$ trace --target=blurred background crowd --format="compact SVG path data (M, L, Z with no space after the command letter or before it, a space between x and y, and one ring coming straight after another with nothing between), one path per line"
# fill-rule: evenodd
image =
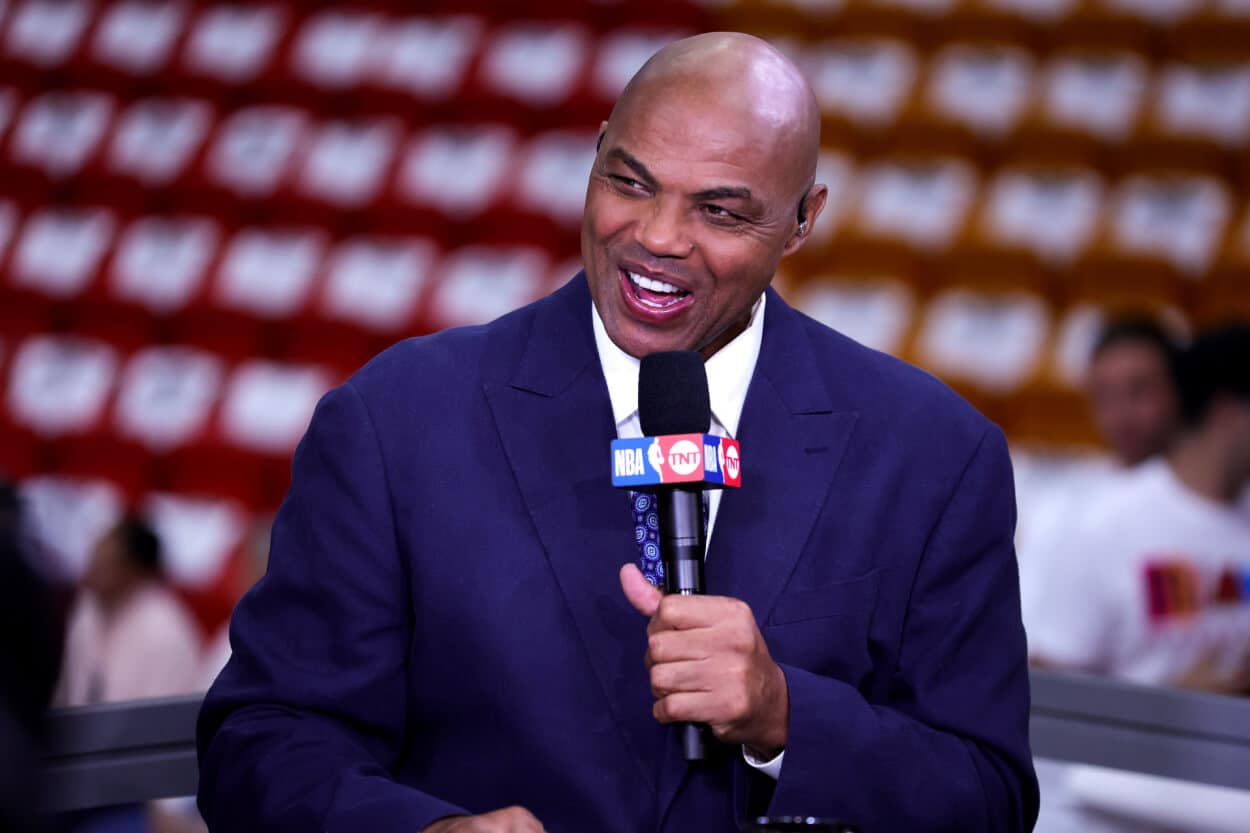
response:
M1250 4L1244 0L596 0L365 2L174 0L0 0L0 472L13 487L3 492L5 680L0 740L31 744L7 715L37 715L43 702L76 705L204 690L228 656L226 625L235 600L264 573L269 519L287 488L289 458L319 396L391 342L442 328L485 321L548 292L577 272L579 218L597 127L626 80L660 44L701 30L736 29L765 36L807 71L824 113L820 174L831 198L807 247L785 263L775 285L790 302L849 336L933 371L1005 428L1016 465L1022 595L1032 658L1038 665L1233 694L1250 694L1250 62ZM1040 830L1097 830L1047 809ZM177 808L143 822L176 830L194 818ZM0 778L0 807L23 788ZM1084 797L1115 790L1096 778Z

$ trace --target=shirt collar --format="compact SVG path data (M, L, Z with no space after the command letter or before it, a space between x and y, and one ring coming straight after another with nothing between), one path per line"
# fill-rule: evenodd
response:
M747 328L718 351L705 364L713 419L723 427L728 436L736 437L747 392L762 345L765 295L761 295L753 307ZM622 351L610 338L597 311L592 304L593 329L596 346L608 388L615 424L619 427L637 416L638 404L637 397L640 360Z

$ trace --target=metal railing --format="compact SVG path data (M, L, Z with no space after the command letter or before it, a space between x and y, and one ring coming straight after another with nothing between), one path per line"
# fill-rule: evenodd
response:
M1223 786L1250 789L1250 700L1171 689L1141 687L1098 678L1038 671L1032 673L1033 691L1031 734L1034 754L1042 758L1087 763ZM197 780L194 728L201 697L189 697L115 704L64 710L52 713L45 766L49 811L56 812L194 794Z

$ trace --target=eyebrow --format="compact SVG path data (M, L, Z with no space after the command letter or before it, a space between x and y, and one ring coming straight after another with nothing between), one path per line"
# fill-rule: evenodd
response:
M701 201L711 201L731 199L748 201L754 198L750 189L743 187L722 186L700 191L692 195L693 199Z
M730 199L748 201L753 200L754 196L749 188L738 186L721 186L698 191L690 196L697 201L713 201ZM656 184L655 178L643 163L627 151L618 147L610 150L607 154L608 158L617 159L627 166L646 184L653 188Z
M651 187L655 186L656 182L655 178L643 163L631 154L618 147L610 150L607 155L608 158L619 160L627 166L646 184Z

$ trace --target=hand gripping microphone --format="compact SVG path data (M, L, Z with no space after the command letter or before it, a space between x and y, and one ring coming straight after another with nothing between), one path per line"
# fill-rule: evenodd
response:
M703 357L696 352L676 351L651 354L642 359L639 378L639 418L644 438L613 441L613 485L656 494L660 544L667 594L695 595L704 593L704 561L706 541L702 494L704 489L740 486L740 452L736 441L708 435L711 412ZM706 756L704 729L694 724L680 726L686 760L703 760Z

